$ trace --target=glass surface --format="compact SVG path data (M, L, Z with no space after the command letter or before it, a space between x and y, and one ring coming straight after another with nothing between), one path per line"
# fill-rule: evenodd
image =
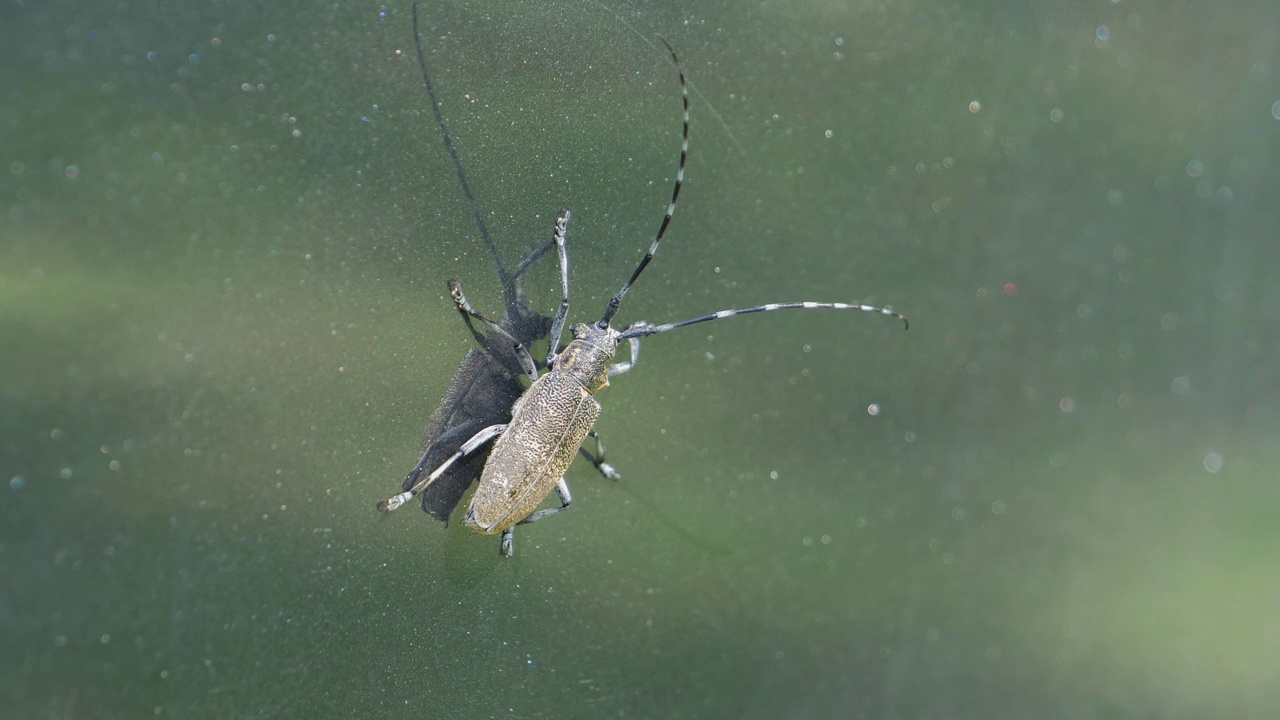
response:
M446 2L419 7L432 78L482 213L509 264L549 239L556 210L569 207L570 321L593 321L648 247L670 196L680 145L679 80L657 34L677 49L690 77L692 128L686 185L661 251L628 295L615 324L663 322L772 301L818 300L888 305L912 318L911 330L883 316L819 310L759 313L646 338L640 365L600 392L600 430L622 481L604 480L580 459L567 471L574 507L517 532L513 559L463 525L461 507L447 528L410 505L384 517L374 509L417 461L420 431L472 340L444 286L457 277L482 313L501 313L500 284L465 203L421 83L408 3L62 3L10 0L0 12L0 693L6 717L731 718L1269 718L1279 704L1280 392L1280 7L1273 2L642 2ZM533 306L551 314L560 292L550 256L527 279Z

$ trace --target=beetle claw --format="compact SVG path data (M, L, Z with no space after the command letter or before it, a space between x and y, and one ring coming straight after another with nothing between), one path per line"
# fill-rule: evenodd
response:
M376 503L376 508L380 511L385 512L389 512L398 508L413 496L408 492L403 492Z

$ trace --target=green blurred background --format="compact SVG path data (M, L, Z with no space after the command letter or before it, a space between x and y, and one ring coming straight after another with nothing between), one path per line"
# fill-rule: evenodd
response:
M496 541L407 509L384 518L373 510L415 462L420 430L471 339L448 301L444 280L457 276L481 310L499 311L500 291L443 150L414 59L409 3L63 3L11 0L0 11L0 693L7 717L1014 718L1272 718L1280 700L1280 450L1280 246L1280 8L1274 2L635 2L437 2L421 6L428 61L476 194L509 259L547 239L556 209L571 208L572 319L594 319L649 243L667 200L679 148L678 83L656 33L680 50L693 85L689 180L663 249L618 316L660 322L762 301L829 300L888 304L913 318L910 333L888 318L846 313L777 313L700 326L646 340L642 364L602 393L601 430L624 480L608 483L580 462L566 475L577 502L570 512L518 532L515 558L500 559ZM552 262L531 275L534 304L550 313L558 294Z

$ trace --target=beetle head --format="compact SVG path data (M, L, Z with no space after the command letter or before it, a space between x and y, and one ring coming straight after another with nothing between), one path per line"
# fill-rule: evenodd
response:
M590 392L594 393L598 389L608 385L608 367L616 351L617 344L615 333L609 329L602 330L593 325L580 323L575 325L570 329L574 339L557 359L555 369L571 374Z

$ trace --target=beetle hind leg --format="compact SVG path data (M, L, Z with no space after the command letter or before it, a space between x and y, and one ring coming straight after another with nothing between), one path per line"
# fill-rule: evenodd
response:
M505 431L508 425L503 424L490 426L478 432L473 436L428 476L422 477L422 466L426 458L426 453L406 480L404 491L378 502L375 507L382 512L390 512L398 508L422 492L460 458L471 453Z
M572 502L570 491L565 481L562 477L557 483L556 490L561 503L561 507L543 509L532 513L515 524L519 525L528 524L533 522L558 513L568 508Z
M556 489L557 495L562 503L560 507L543 509L532 513L528 516L516 523L516 525L524 525L558 513L568 508L572 502L572 497L566 481L562 478L557 482ZM507 528L501 532L500 551L501 555L510 558L513 554L513 528Z

